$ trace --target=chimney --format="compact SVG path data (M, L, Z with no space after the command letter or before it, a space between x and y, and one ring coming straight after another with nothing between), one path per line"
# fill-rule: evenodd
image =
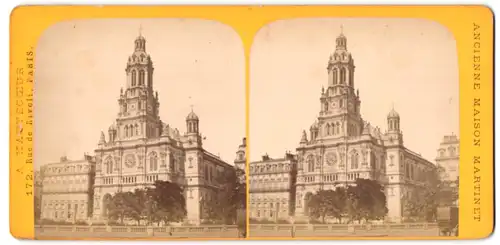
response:
M267 153L266 154L262 156L262 160L265 161L271 160L270 159L270 158Z

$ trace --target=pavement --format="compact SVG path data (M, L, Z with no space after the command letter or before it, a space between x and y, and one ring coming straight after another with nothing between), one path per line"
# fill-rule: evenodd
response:
M379 230L361 231L357 231L353 233L339 231L333 232L321 232L303 231L299 231L295 232L295 238L299 238L302 237L306 238L315 237L428 237L439 236L439 231L436 227L432 229L420 230L399 230L387 231ZM280 232L272 231L250 230L249 237L291 237L292 235L290 231L284 231Z
M155 237L160 238L171 238L175 239L190 238L238 238L238 234L234 232L210 234L199 232L201 233L194 233L192 232L188 234L184 233L176 234L172 234L165 232L155 232L152 236L142 232L138 233L130 232L70 232L50 231L46 231L42 232L38 229L35 229L35 238L43 239L44 238L48 239L53 238L68 238L72 239L91 238L137 238L135 239Z
M234 232L228 232L224 234L218 233L211 233L209 234L201 232L179 233L155 232L152 236L142 232L74 232L46 231L42 232L38 229L35 229L35 238L69 238L73 239L90 238L136 238L136 239L153 237L170 239L189 238L237 238L238 234ZM431 229L411 229L413 230L405 229L386 231L380 230L358 231L352 233L340 231L330 232L315 232L303 230L295 232L295 238L326 237L409 237L426 237L439 236L439 231L436 227ZM270 237L292 237L291 231L283 231L279 232L273 231L250 230L249 237L257 237L261 238Z

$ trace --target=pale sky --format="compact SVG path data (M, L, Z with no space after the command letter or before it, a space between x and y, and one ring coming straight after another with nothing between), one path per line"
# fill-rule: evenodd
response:
M70 159L82 159L84 152L92 153L97 146L101 130L105 131L106 139L108 127L114 122L119 111L118 102L121 87L125 87L126 77L125 69L128 57L134 51L134 41L142 24L142 34L146 39L146 51L151 55L154 66L154 88L159 94L161 119L172 127L177 127L182 134L186 131L185 118L190 111L193 103L195 113L200 117L200 130L206 138L204 145L206 149L232 164L238 147L245 133L245 63L242 43L237 33L230 27L214 21L187 19L103 19L101 20L81 20L59 23L47 29L39 40L37 47L35 78L35 147L35 167L52 162L57 162L62 155L66 155Z
M309 133L309 128L318 116L320 108L320 96L322 86L327 86L327 73L326 68L329 56L335 50L335 39L339 35L342 24L344 34L347 38L347 48L352 54L355 65L354 84L360 93L362 117L374 126L379 126L384 133L386 129L386 116L392 108L392 104L401 117L401 124L405 145L411 150L421 154L427 159L434 162L439 145L444 135L454 133L459 136L459 90L457 50L453 35L443 26L436 22L422 19L351 18L347 19L330 18L326 19L297 19L276 21L262 28L255 37L251 52L250 75L250 161L260 160L261 156L266 153L275 158L283 157L286 150L295 152L304 129Z

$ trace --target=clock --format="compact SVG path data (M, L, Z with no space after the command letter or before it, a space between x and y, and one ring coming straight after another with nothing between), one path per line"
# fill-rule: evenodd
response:
M336 103L334 101L332 104L332 108L336 108Z
M335 164L337 161L336 155L333 153L329 153L328 155L327 153L326 159L326 163L331 166Z
M125 161L125 165L129 168L133 168L135 166L136 160L134 155L132 154L130 154L126 156Z

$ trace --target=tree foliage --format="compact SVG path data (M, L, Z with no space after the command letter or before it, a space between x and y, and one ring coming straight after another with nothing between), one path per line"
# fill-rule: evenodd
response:
M319 219L324 223L327 218L334 218L341 222L343 218L347 218L347 222L366 220L378 220L384 218L388 211L386 204L386 198L383 187L376 181L365 179L358 179L355 184L346 188L342 187L338 187L334 190L319 190L316 194L312 195L308 202L308 210L310 218L315 219Z
M218 190L217 194L209 198L201 200L203 218L206 222L210 222L224 224L238 224L244 222L240 220L245 220L245 216L243 218L241 210L245 210L246 204L246 185L244 170L236 169L236 171L226 171L223 175L219 176L216 180L220 189Z
M166 181L156 181L153 187L142 189L137 189L127 192L118 192L113 195L107 207L107 211L108 219L114 221L119 221L120 224L124 224L124 220L135 220L139 226L142 220L150 225L153 222L162 222L166 223L179 221L183 219L186 215L185 201L182 188L177 184Z
M436 172L425 171L426 181L420 185L416 186L410 190L408 194L404 199L404 215L405 219L410 220L427 221L431 222L435 220L438 206L453 206L458 199L458 181L444 181L439 178L442 171L446 171L442 167L438 167L438 171Z

